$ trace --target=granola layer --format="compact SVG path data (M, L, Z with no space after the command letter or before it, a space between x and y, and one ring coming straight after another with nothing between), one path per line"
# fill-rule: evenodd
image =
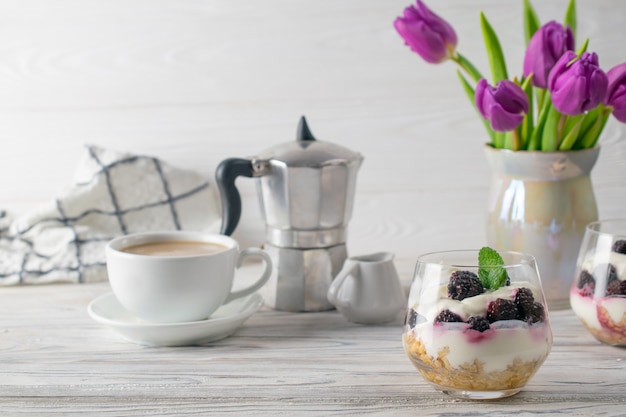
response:
M534 360L524 361L515 358L507 365L505 369L487 372L484 369L484 363L477 359L457 366L452 366L447 358L451 347L447 346L439 351L436 358L430 355L421 341L410 334L404 334L403 339L405 350L411 361L426 380L441 387L479 391L490 391L516 389L523 387L545 360L545 356Z

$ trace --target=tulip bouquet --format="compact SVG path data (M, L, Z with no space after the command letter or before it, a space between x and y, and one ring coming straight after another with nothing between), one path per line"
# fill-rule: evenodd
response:
M621 123L626 123L626 62L605 72L600 68L597 54L587 51L588 39L575 51L576 11L575 0L570 0L563 24L551 20L542 26L529 0L523 0L523 22L527 47L524 58L522 76L509 79L503 52L498 37L484 14L479 15L492 78L492 85L470 61L457 50L457 35L450 24L430 10L421 0L406 8L403 16L396 19L393 25L409 47L429 63L437 64L450 60L459 66L458 75L464 90L482 117L493 147L518 150L562 151L591 148L595 146L608 118L612 113Z

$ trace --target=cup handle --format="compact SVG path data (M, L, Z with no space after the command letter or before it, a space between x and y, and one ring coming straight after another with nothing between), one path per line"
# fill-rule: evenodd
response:
M341 286L345 281L347 277L353 274L358 267L358 263L350 260L347 260L342 269L331 283L327 292L327 298L330 303L334 305L339 307L350 308L351 306L350 301L338 298L338 292Z
M237 264L237 268L241 267L245 258L253 256L259 256L264 260L265 268L260 278L253 284L241 290L229 293L224 303L227 303L233 300L250 294L258 290L267 282L270 277L272 269L272 262L270 257L264 250L257 248L247 248L240 252Z

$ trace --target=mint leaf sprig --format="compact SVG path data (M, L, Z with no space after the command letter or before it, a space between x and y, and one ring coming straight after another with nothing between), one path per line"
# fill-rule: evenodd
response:
M508 275L504 267L504 261L500 254L495 250L489 247L482 247L479 252L479 267L478 276L484 288L487 289L496 290L505 284L508 278Z

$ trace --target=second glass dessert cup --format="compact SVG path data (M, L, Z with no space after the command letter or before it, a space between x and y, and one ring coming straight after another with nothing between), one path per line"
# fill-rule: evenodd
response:
M590 223L586 228L578 259L575 278L570 293L570 302L573 310L585 327L596 339L605 344L625 348L626 344L626 219L613 219Z
M479 250L466 250L431 253L419 257L410 293L403 335L403 343L406 354L425 380L439 390L454 397L469 399L493 399L507 397L518 393L544 362L552 347L552 336L547 307L534 257L516 252L500 252L504 266L479 267Z

